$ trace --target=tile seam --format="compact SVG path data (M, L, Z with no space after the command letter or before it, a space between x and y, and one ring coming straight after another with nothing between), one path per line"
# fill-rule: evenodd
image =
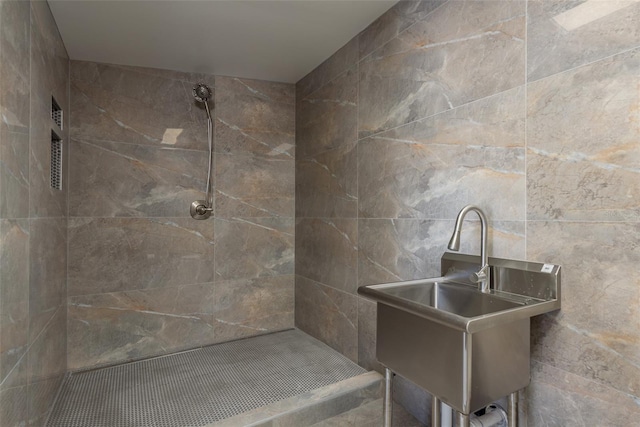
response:
M87 294L70 294L67 296L67 300L75 298L80 298L98 296L127 293L136 292L158 291L174 289L177 289L185 287L193 287L200 286L213 285L213 280L208 282L200 282L188 283L155 287L139 288L130 289L106 292L99 292ZM249 280L247 279L228 279L231 280ZM268 276L271 277L281 277L279 276ZM283 276L288 276L286 275L280 275Z
M433 114L423 117L418 118L409 122L398 125L391 128L387 129L359 138L358 141L362 141L368 139L378 136L382 134L396 130L405 126L411 125L421 121L433 118L446 113L450 113L460 108L467 107L475 103L486 101L491 98L500 96L510 91L514 91L523 87L527 84L521 84L487 96L473 100Z
M412 27L425 20L432 14L450 1L451 0L445 0L440 5L435 8L422 18L418 19L403 30L399 32L394 36L381 43L374 49L368 54L363 57L359 58L359 62L363 61L372 55L377 51L385 46L390 42L397 38L404 33L410 30ZM361 33L356 36L359 37Z
M294 274L314 283L315 284L320 285L323 287L329 288L333 290L344 294L353 297L358 297L357 292L352 293L335 287L331 285L320 282L314 279L312 279L303 274L299 273Z
M640 45L634 47L623 50L583 64L578 65L574 67L546 76L526 82L527 84L531 84L543 81L560 75L574 72L582 68L594 65L605 61L610 60L615 57L625 55L635 51L639 51L637 52L640 53Z
M73 141L76 143L80 143L88 145L93 145L97 146L101 144L115 144L149 148L158 150L177 151L185 151L203 153L207 153L209 150L201 149L185 148L166 145L149 144L112 140L87 137L76 137L70 134L69 142ZM73 130L70 125L70 131Z

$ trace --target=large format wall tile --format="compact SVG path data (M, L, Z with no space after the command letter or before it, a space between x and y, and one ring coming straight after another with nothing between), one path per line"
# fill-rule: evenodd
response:
M213 300L213 284L200 284L91 295L69 297L69 369L73 370L92 366L117 363L166 353L213 343L213 333L211 309Z
M358 42L357 38L353 38L330 57L308 74L296 83L296 104L298 104L302 99L323 86L338 76L358 63Z
M26 371L18 366L28 348L29 308L29 225L28 220L0 220L0 385L0 389L5 389L11 386L26 385Z
M334 150L327 151L310 158L296 160L296 217L339 217L353 218L357 217L357 152L355 144L350 144Z
M640 5L637 1L621 0L610 0L599 2L588 2L576 0L529 0L528 5L527 54L528 80L532 81L592 62L640 45Z
M29 378L28 395L29 417L31 425L43 425L51 410L66 370L67 347L66 334L66 306L61 304L45 328L36 338L29 350Z
M562 265L562 310L558 313L539 318L532 329L533 342L532 353L534 359L592 380L625 393L639 394L640 388L640 281L634 272L640 260L636 245L640 238L640 223L564 222L529 222L528 227L527 253L529 258Z
M446 3L366 58L360 63L358 127L360 137L364 137L524 84L524 67L525 1L455 1Z
M0 17L0 218L27 218L29 213L29 143L30 99L30 67L29 54L30 34L29 23L30 7L28 2L4 1L1 6Z
M640 102L640 49L629 52L530 84L528 92L528 126L527 181L528 215L530 219L607 220L639 220L640 208L637 201L640 197L640 181L638 163L640 156L638 106Z
M637 400L632 395L604 386L597 382L542 363L532 362L532 381L526 391L526 404L528 408L527 418L522 422L527 422L529 427L548 426L565 426L588 427L595 425L623 427L632 425L640 416L640 406Z
M242 280L224 280L216 282L213 307L213 319L214 337L217 342L226 341L290 328L294 327L294 275L288 275Z
M346 292L355 294L357 287L357 256L358 250L357 221L353 219L326 218L322 219L314 218L308 219L297 219L296 226L296 249L295 268L296 274Z
M67 211L67 185L65 181L68 164L69 117L67 108L69 104L68 87L69 64L67 54L48 6L45 2L31 2L31 91L30 111L31 115L30 144L30 215L40 217L65 216ZM51 116L52 95L65 112L62 133L58 135L62 140L63 157L62 161L63 175L63 187L62 191L50 187L51 130L55 128Z
M196 221L192 219L173 218L169 219L156 218L136 219L114 218L82 218L69 220L69 251L68 296L80 295L211 282L213 278L214 229L212 221Z
M358 336L357 327L358 305L357 296L346 293L296 275L295 300L295 322L296 326L327 344L355 362L358 360Z
M31 2L31 92L30 111L31 115L30 126L30 158L29 177L30 216L41 217L61 217L67 214L67 185L66 180L68 165L69 114L65 113L62 132L58 137L62 138L62 162L63 186L62 190L54 189L50 186L51 133L56 127L51 118L52 95L64 111L68 113L68 86L69 64L65 48L61 40L47 4L43 2Z
M79 349L70 365L89 367L102 363L112 363L201 345L203 338L220 341L245 337L249 328L272 330L292 326L292 308L285 309L284 287L274 276L293 275L295 142L295 85L152 69L73 61L71 69L74 144L73 148L70 203L71 219L69 263L69 305L74 304L72 337ZM128 318L112 326L112 313L98 302L95 307L83 307L82 299L100 297L95 294L138 296L175 286L222 282L216 301L211 296L207 310L220 309L221 322L197 326L193 336L185 332L183 342L175 342L184 323L166 323L176 330L176 336L154 338L166 328L133 307L125 307ZM195 221L187 216L191 201L204 198L207 169L207 118L203 106L193 100L192 85L200 80L213 88L215 79L215 102L210 102L214 123L214 217L207 221ZM263 297L266 283L278 283L268 288L280 305L260 305L261 313L240 303ZM95 332L101 330L96 339L97 353L79 341ZM136 335L136 321L149 324ZM106 350L113 340L118 341L113 352ZM222 248L215 261L213 245ZM92 316L91 327L83 316ZM120 219L112 217L142 217L138 219Z
M120 216L185 217L189 216L189 207L192 201L203 198L206 187L208 156L206 152L120 143L73 140L70 154L72 165L69 184L72 188L69 198L69 211L71 216L92 216L103 217Z
M1 125L11 132L17 132L28 133L30 114L29 108L30 96L30 58L28 53L30 48L30 2L3 1L1 5L0 22L0 76L0 115Z
M4 124L0 123L0 218L25 218L29 216L29 133L13 132L9 132Z
M197 74L77 61L71 63L72 129L73 137L79 139L92 139L181 148L207 150L207 115L194 98L192 92L192 86L201 81L214 88L213 77Z
M240 153L263 156L274 159L293 159L295 155L295 122L294 118L295 108L295 87L289 84L225 77L216 77L215 118L216 122L215 147L217 152L236 154Z
M0 224L0 426L43 425L50 411L66 368L66 309L65 305L67 232L66 179L62 180L64 191L50 189L50 145L52 128L63 140L66 153L68 137L68 114L61 131L51 120L52 95L64 110L68 113L68 57L47 3L38 1L4 1L0 2L0 191ZM63 159L63 174L68 171L68 157Z
M456 108L394 129L378 135L379 139L384 140L426 144L479 147L521 148L525 146L525 118L526 114L525 93L525 85L515 88Z
M268 159L260 156L240 155L233 155L216 153L215 180L215 217L293 217L295 208L294 193L295 165L293 159L287 160Z
M38 218L30 220L29 259L30 257L29 288L30 342L33 342L49 322L60 306L64 305L66 293L67 267L67 218Z
M443 252L453 229L452 221L445 221L373 219L365 220L359 220L358 285L365 285L440 276L440 262L439 258ZM465 238L463 242L469 242L469 238Z
M66 139L68 135L69 114L68 107L69 103L69 58L55 22L46 2L31 1L31 46L30 50L31 60L31 113L32 127L34 119L51 121L51 97L53 96L65 112L64 116L65 122L63 128ZM42 114L33 110L33 103L41 103L47 108Z
M521 87L360 141L358 148L358 201L361 216L375 218L415 217L420 218L453 218L462 206L471 202L484 208L491 219L524 220L524 193L525 187L524 164L524 91Z
M34 383L50 379L56 379L60 380L66 371L66 362L67 342L66 338L67 318L67 307L64 303L57 308L44 328L35 338L29 350L28 360L28 368L29 382Z
M384 372L384 367L377 361L376 354L377 313L377 303L362 297L358 297L358 326L357 330L358 336L358 364L368 370L376 370L381 373Z
M356 278L358 285L424 277L439 274L439 260L452 232L454 215L467 203L477 204L488 212L490 256L556 263L563 265L563 310L534 318L532 325L532 382L523 405L523 422L530 427L603 424L624 427L639 414L640 370L640 313L639 283L636 276L638 229L638 167L640 46L637 1L592 1L449 1L438 5L433 2L400 2L347 45L358 49L361 63L345 66L345 48L327 62L358 70L358 142L355 148L337 148L325 142L355 121L325 120L308 127L298 126L299 137L309 148L299 147L296 165L296 252L296 325L347 354L354 326L339 315L348 304L344 277ZM375 370L375 303L360 299L356 326L358 363ZM298 105L328 90L341 79L339 71L328 78L325 64L297 84ZM422 420L428 396L409 386L396 396ZM479 253L479 222L473 213L463 227L463 253ZM358 209L357 230L346 227L354 204ZM356 236L358 248L348 252L346 241ZM356 152L357 179L349 161ZM358 257L357 268L351 265L351 254ZM345 190L356 181L358 191ZM334 231L328 224L343 224Z
M294 221L290 218L235 218L233 219L215 219L216 237L216 247L215 270L216 280L234 280L294 274Z
M404 0L397 3L360 33L358 37L360 59L365 57L387 42L395 37L416 22L423 19L439 6L446 2L446 0Z
M51 130L58 127L51 120L51 95L68 113L68 57L47 3L24 1L0 1L0 219L0 341L0 426L43 425L56 395L66 367L66 214L66 180L64 192L51 189L49 172ZM66 142L68 138L68 119L56 133ZM63 160L63 173L69 169L66 156Z
M358 195L360 216L371 218L395 218L399 217L428 218L454 218L463 206L470 203L482 207L491 219L523 220L525 195L524 149L515 147L494 147L430 144L406 142L401 139L390 139L380 136L361 141L358 147Z
M364 285L440 276L440 258L445 251L454 228L454 220L381 219L361 219L359 223L358 280L359 285ZM525 259L525 243L524 222L491 221L488 232L489 238L489 256L516 259ZM461 238L461 253L479 255L480 245L480 225L472 212L469 217L473 222L467 220L463 226Z
M297 136L296 141L298 158L306 158L328 150L337 148L354 143L357 139L357 74L356 69L352 68L329 83L301 100L296 109L296 128Z

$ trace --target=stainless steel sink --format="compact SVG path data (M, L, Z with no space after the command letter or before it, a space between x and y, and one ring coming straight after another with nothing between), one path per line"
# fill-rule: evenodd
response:
M480 256L445 253L441 261L441 277L430 279L362 286L357 292L378 301L377 339L377 358L384 366L408 378L463 414L469 414L500 398L527 386L529 382L530 317L560 308L560 266L494 258L489 258L491 289L488 293L481 292L469 278L480 266Z
M412 284L398 284L387 286L382 289L374 286L369 289L378 289L390 298L396 299L401 304L414 304L424 310L436 309L433 313L435 318L439 310L465 318L474 318L524 306L522 302L509 301L490 294L480 293L475 288L465 285L447 282L445 278L427 280Z

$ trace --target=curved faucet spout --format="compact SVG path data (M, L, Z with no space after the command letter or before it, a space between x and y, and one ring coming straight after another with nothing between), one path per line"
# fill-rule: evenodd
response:
M467 205L458 213L453 234L448 245L448 249L455 251L459 251L460 245L460 238L462 223L467 213L473 210L477 214L481 222L481 249L480 253L481 261L481 269L472 276L472 281L479 284L478 285L479 290L484 293L489 293L490 289L490 270L488 264L487 239L487 220L485 214L479 207L472 205Z

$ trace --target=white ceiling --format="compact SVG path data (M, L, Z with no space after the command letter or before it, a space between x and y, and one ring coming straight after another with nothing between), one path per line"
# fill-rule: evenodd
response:
M295 83L332 54L392 6L397 0L204 0L197 1L183 0L108 1L97 0L48 0L51 9L71 59L139 66Z

